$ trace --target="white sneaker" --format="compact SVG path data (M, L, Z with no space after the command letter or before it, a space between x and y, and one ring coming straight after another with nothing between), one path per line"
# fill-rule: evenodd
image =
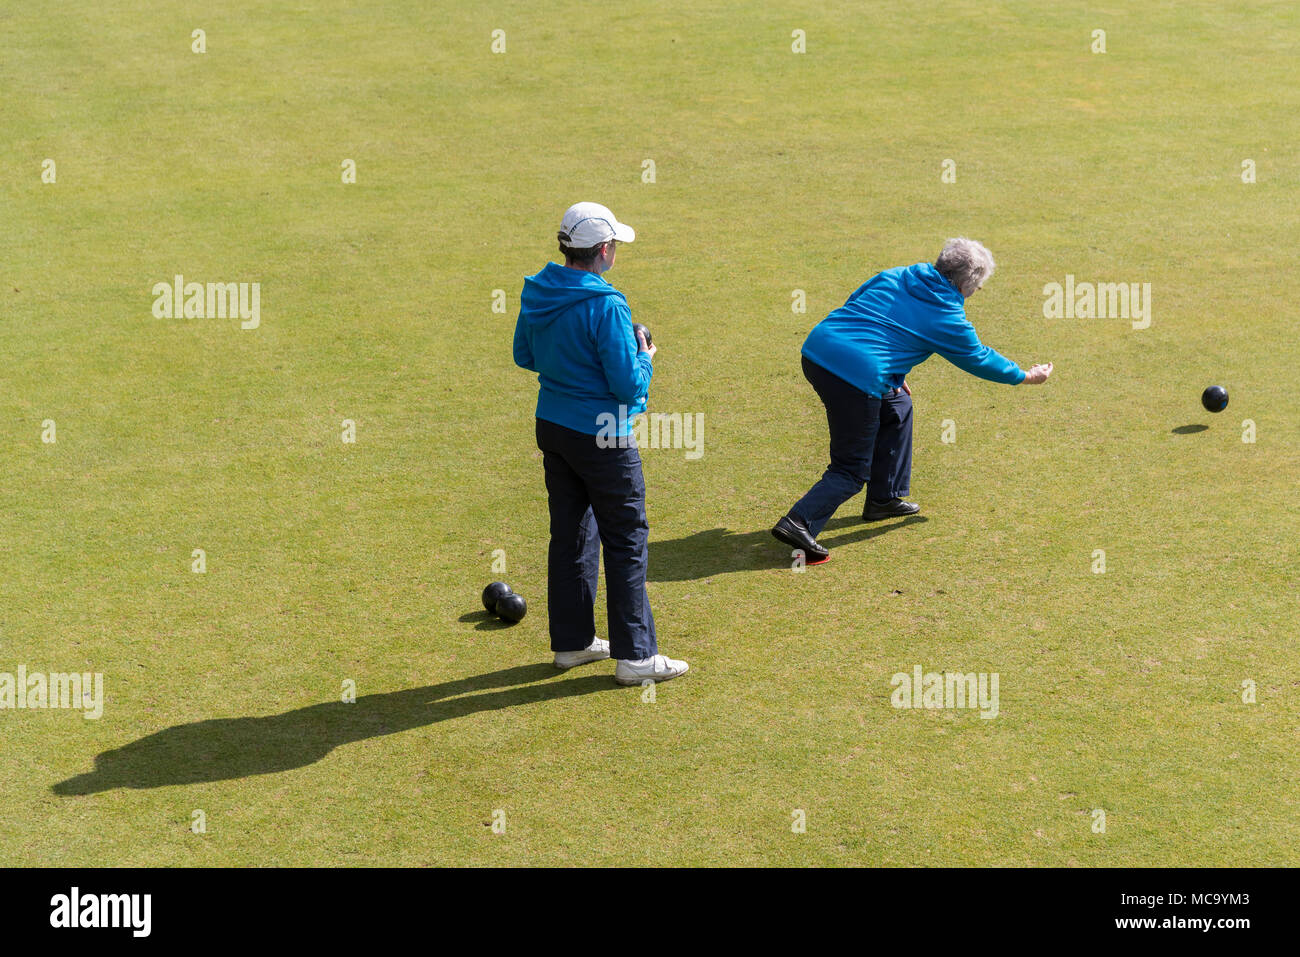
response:
M655 655L649 658L638 660L619 660L616 665L615 680L622 685L638 685L647 680L658 681L665 681L685 673L690 669L688 663L682 660L675 660L663 655Z
M554 662L555 667L564 670L587 663L610 658L610 651L608 642L598 638L593 638L592 644L581 650L555 653Z

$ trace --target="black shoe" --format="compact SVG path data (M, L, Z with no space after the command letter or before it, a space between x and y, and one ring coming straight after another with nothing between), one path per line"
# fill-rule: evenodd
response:
M829 550L817 543L804 523L789 514L780 519L771 531L774 537L792 548L802 550L808 562L813 563L826 559L829 555Z
M863 521L873 521L916 514L920 509L919 504L905 501L899 498L895 498L887 502L879 503L868 500L862 517Z

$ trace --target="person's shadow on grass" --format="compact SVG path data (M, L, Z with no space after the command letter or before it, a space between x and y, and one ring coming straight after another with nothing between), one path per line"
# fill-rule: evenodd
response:
M720 573L790 567L792 551L773 537L769 529L747 532L732 532L723 528L715 528L676 539L650 542L648 580L653 581L678 581L704 579ZM857 517L832 518L817 540L829 548L836 548L871 539L891 531L927 521L927 516L914 515L899 521L889 520L864 524ZM831 538L827 533L849 528L854 530Z
M424 687L358 697L354 703L329 702L269 716L213 719L170 727L96 756L93 770L55 784L51 789L58 795L87 795L119 787L140 789L228 780L300 768L318 761L339 745L402 731L472 714L618 688L608 673L544 682L562 675L550 662L516 667Z

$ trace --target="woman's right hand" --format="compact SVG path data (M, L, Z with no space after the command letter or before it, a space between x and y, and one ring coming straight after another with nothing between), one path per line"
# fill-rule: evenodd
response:
M1043 364L1039 364L1034 366L1028 370L1022 384L1041 384L1047 380L1053 370L1053 363L1049 363Z

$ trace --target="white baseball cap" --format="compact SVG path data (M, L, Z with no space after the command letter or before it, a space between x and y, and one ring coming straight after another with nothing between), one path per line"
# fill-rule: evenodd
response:
M634 242L635 234L633 228L619 222L608 208L597 203L581 202L570 207L564 215L559 233L559 239L566 246L576 249L587 249L612 240L624 243Z

